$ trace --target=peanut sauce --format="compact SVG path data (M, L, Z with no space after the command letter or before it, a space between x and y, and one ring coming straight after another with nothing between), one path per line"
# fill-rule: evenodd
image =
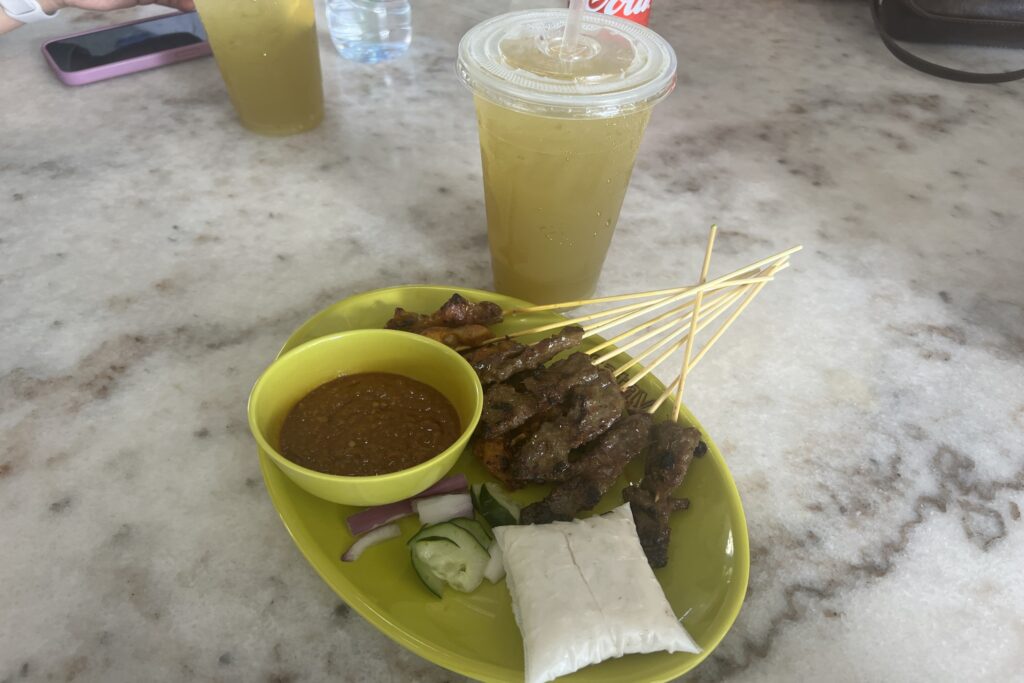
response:
M280 433L279 449L286 458L304 467L329 474L352 476L368 476L389 473L408 468L425 461L447 449L461 433L460 420L453 405L437 390L419 381L391 373L372 372L342 376L317 387L298 402L286 417Z

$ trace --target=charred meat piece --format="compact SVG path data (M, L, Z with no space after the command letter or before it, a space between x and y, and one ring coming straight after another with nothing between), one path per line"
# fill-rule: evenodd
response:
M701 434L697 429L683 426L676 422L667 421L657 424L651 431L651 440L646 454L644 477L640 485L660 500L668 496L679 487L697 450L701 443Z
M475 324L471 324L455 327L431 327L423 330L418 333L433 339L453 348L464 346L476 346L493 337L489 328L483 325Z
M415 331L413 328L418 326L427 316L397 307L393 316L384 326L388 329L393 329L405 331Z
M593 508L614 483L628 463L642 451L647 441L652 419L648 414L640 413L623 417L611 428L585 448L581 457L570 466L571 478L555 486L546 499L522 509L521 523L525 524L549 522L559 520L567 521L573 519L579 512Z
M502 308L493 302L485 301L473 303L456 293L433 315L444 326L459 326L472 324L491 325L502 321Z
M497 479L501 482L506 489L512 490L523 487L523 482L516 480L513 476L511 470L512 455L509 449L510 440L506 435L492 439L476 439L473 445L474 454L485 468Z
M486 301L473 303L456 293L435 312L429 315L424 315L396 308L394 316L386 324L387 329L395 329L419 333L429 328L442 327L460 327L470 325L491 325L502 321L502 310L496 303Z
M631 486L623 489L623 500L629 502L641 544L651 566L657 568L666 566L668 562L668 552L670 537L670 516L672 512L687 508L689 504L687 500L668 497L656 502L650 492L638 486Z
M570 390L576 386L594 380L603 372L608 372L592 365L590 357L583 353L578 352L552 364L542 371L524 379L522 383L524 389L536 397L545 406L558 404L564 401Z
M465 356L477 372L484 386L505 380L520 372L537 369L559 353L578 346L583 338L583 329L577 326L568 326L557 334L527 346L509 339L469 351Z
M483 434L484 438L493 438L506 433L524 424L535 414L540 410L540 404L536 397L527 392L519 391L513 387L506 384L498 384L486 389L484 397L484 405L479 423Z
M571 450L589 442L609 429L621 416L625 408L625 400L611 373L602 369L600 375L594 380L578 386L572 389L566 402L566 410L554 419L544 422L526 441L516 454L512 463L512 471L517 479L534 483L545 483L564 480L569 468L569 456Z
M672 512L686 507L687 503L671 496L681 483L694 456L702 444L699 431L673 422L662 422L653 427L645 458L645 474L639 486L627 487L623 492L623 499L630 503L641 544L652 567L661 567L667 565L670 534L670 517Z
M485 386L500 380L490 380L492 373L491 367L500 367L523 352L526 347L522 344L512 339L503 339L503 340L464 351L463 355L477 373Z
M592 366L589 357L582 353L575 353L565 359L561 360L523 380L519 389L506 384L495 384L485 390L483 411L480 421L480 428L484 438L492 438L510 431L522 425L534 415L562 402L573 388L587 382L593 381L606 371Z

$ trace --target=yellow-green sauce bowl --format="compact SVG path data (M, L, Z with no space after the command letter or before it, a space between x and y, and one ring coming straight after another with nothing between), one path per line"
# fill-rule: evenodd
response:
M288 351L271 364L254 385L248 404L249 426L259 446L285 475L304 490L320 498L340 504L363 506L387 504L413 496L439 481L458 461L479 421L483 403L482 387L476 373L465 359L452 349L425 337L395 330L367 329L339 333L317 338ZM287 415L300 400L320 385L344 375L370 372L394 373L424 383L440 392L456 409L462 431L454 443L444 451L413 467L376 476L346 476L327 474L304 467L284 457L277 448L280 431Z

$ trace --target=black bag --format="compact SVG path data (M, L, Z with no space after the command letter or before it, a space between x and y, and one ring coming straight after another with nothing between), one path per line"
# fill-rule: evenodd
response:
M1017 48L1024 48L1024 0L869 0L876 28L886 47L901 61L926 73L943 78L970 83L998 83L1024 78L1024 69L999 73L977 73L958 70L933 63L915 55L899 45L894 41Z

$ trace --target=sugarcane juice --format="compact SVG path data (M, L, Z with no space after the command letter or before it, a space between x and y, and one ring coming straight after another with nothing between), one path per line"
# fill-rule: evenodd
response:
M323 117L323 99L313 0L246 0L242 2L223 0L196 0L197 7L230 97L242 124L255 132L272 135L286 135L316 127Z
M496 290L537 303L583 299L593 294L612 238L644 129L650 116L650 108L611 118L579 119L540 116L505 108L479 96L475 98L479 124L488 235Z

